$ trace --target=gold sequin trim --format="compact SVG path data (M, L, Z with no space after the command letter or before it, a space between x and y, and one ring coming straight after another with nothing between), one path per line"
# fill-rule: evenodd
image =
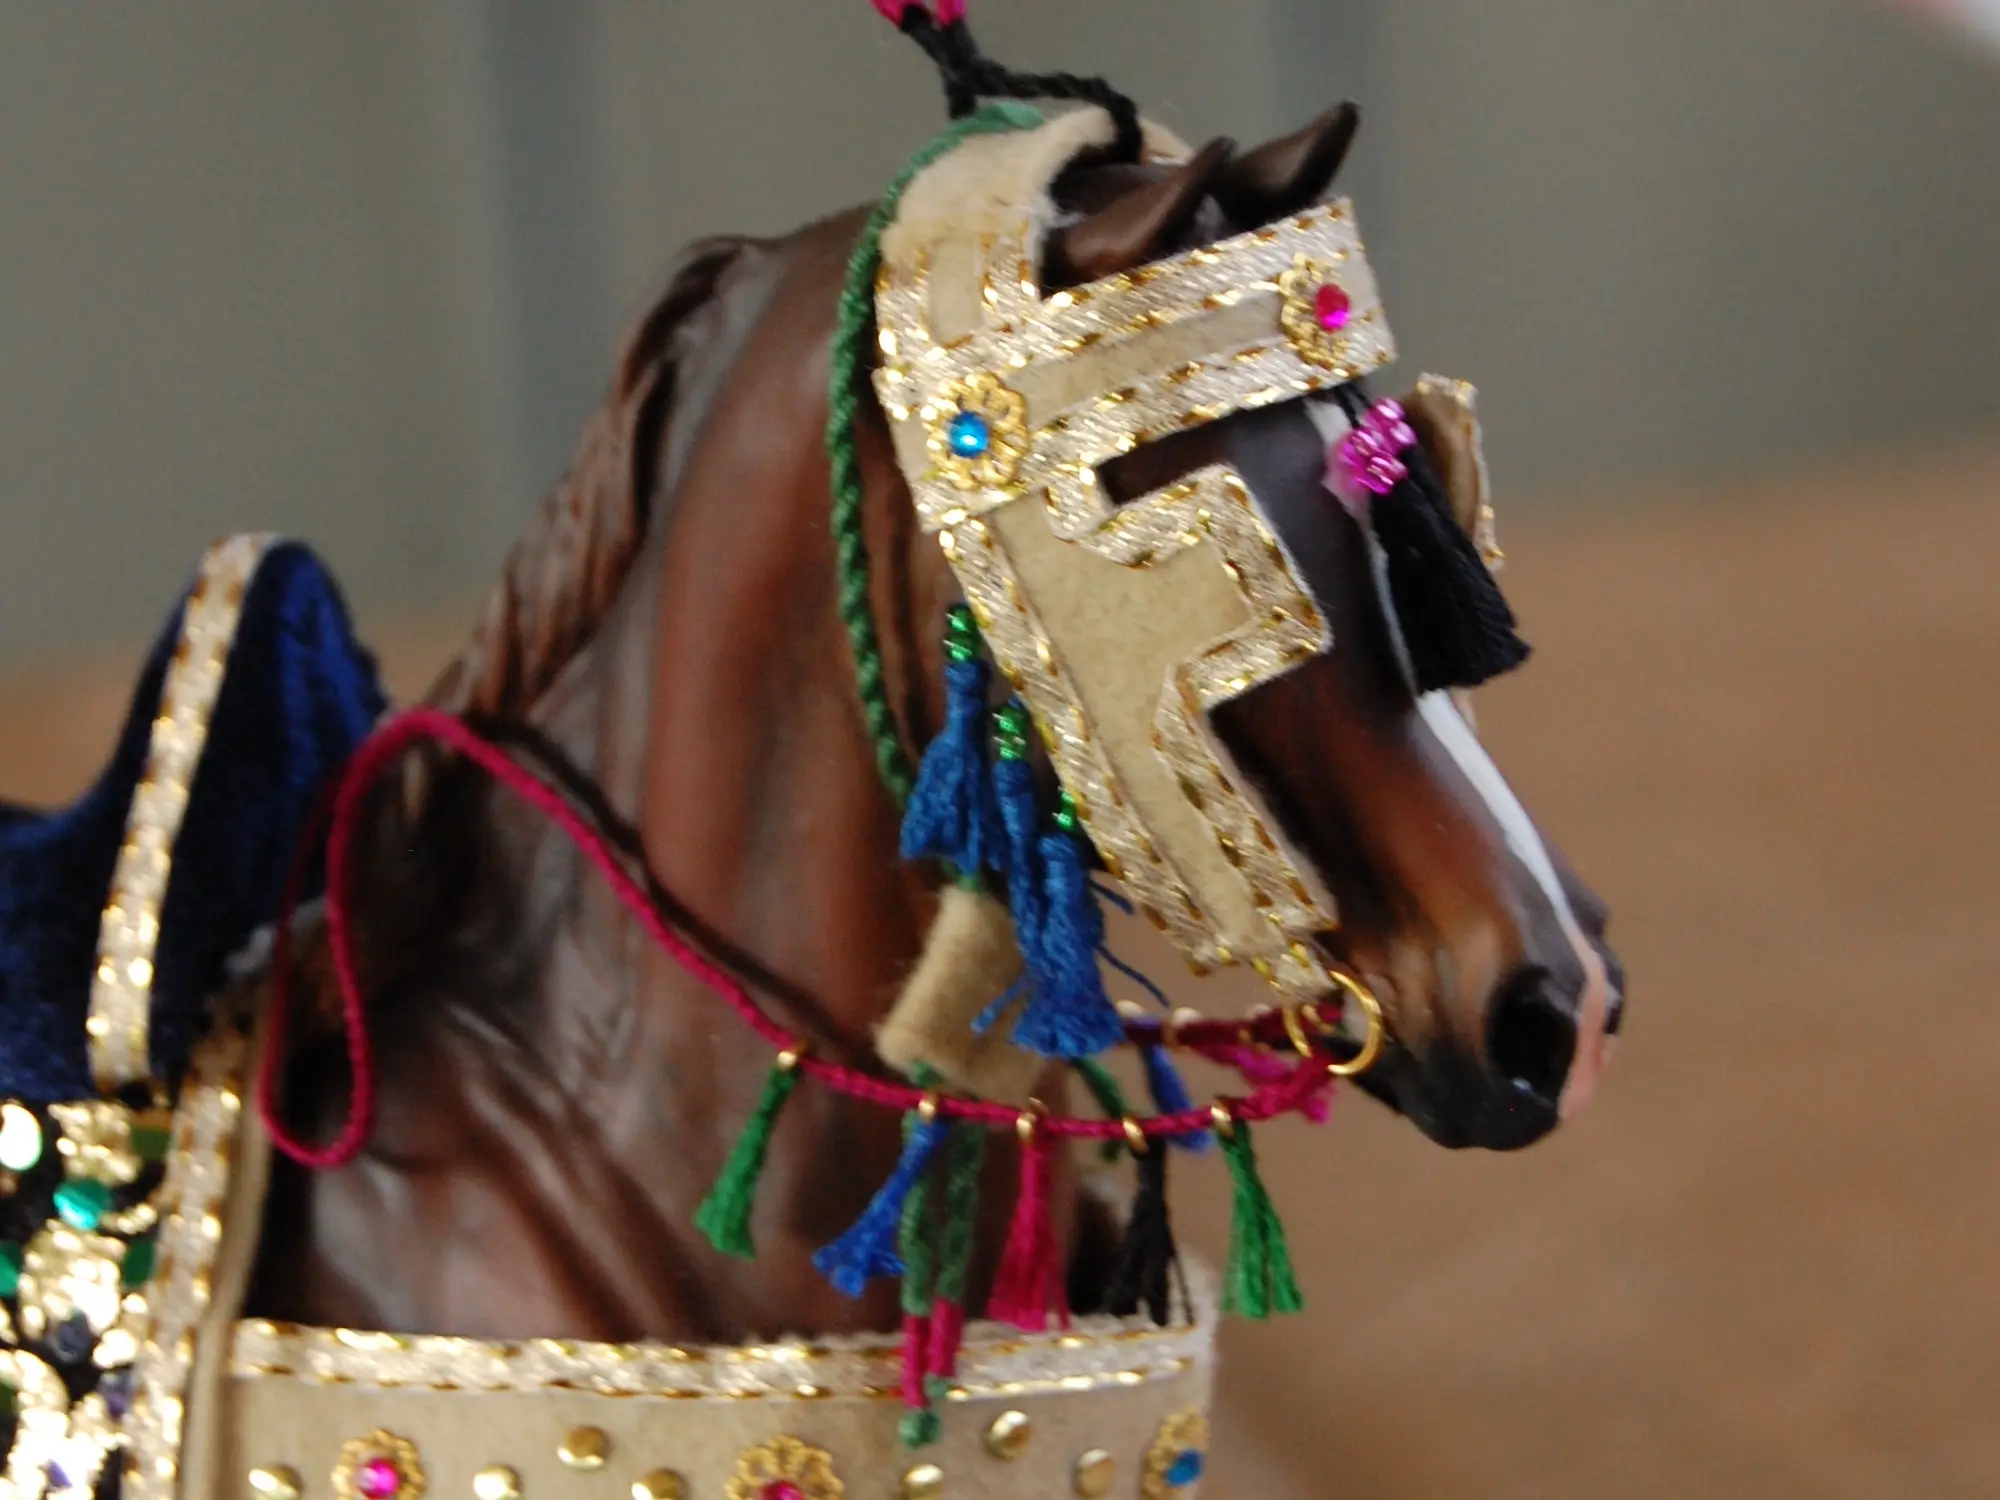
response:
M792 1436L782 1436L742 1452L725 1490L729 1500L763 1500L765 1487L785 1482L795 1487L808 1500L842 1500L845 1486L835 1473L830 1452Z
M1185 1453L1195 1453L1204 1463L1210 1435L1207 1416L1198 1409L1190 1409L1171 1416L1163 1422L1148 1450L1141 1479L1141 1493L1145 1500L1172 1500L1188 1492L1200 1477L1199 1473L1184 1486L1169 1483L1170 1472Z
M131 1451L123 1482L124 1500L175 1500L187 1381L193 1357L194 1333L210 1301L212 1272L221 1236L220 1208L226 1190L242 1106L241 1084L248 1051L247 1038L235 1020L224 1017L197 1050L176 1114L173 1140L158 1200L162 1208L156 1267L145 1293L127 1296L140 1331L131 1410L124 1424Z
M231 1362L233 1376L297 1379L317 1384L381 1388L513 1392L570 1389L606 1395L701 1399L901 1399L900 1347L862 1340L850 1345L782 1345L708 1349L652 1344L620 1345L552 1340L506 1342L301 1327L247 1319L236 1327ZM1182 1374L1206 1356L1214 1333L1211 1319L1196 1327L1141 1332L1119 1320L1091 1319L1101 1330L967 1344L952 1400L1137 1386Z
M152 725L146 767L132 802L110 892L102 914L87 1028L95 1080L105 1094L150 1076L149 1017L160 917L177 840L240 618L244 592L275 538L262 534L232 537L217 544L205 555L185 610L178 644L165 676L159 710Z

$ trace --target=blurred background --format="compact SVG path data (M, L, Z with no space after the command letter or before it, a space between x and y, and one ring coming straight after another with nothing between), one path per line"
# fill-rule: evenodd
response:
M1022 66L1106 72L1183 135L1264 139L1349 96L1366 118L1349 179L1407 360L1481 385L1514 597L1539 658L1482 699L1482 723L1531 807L1613 905L1634 994L1624 1051L1592 1113L1523 1157L1450 1157L1360 1099L1322 1132L1260 1141L1315 1305L1297 1320L1233 1332L1213 1494L1249 1497L1989 1496L2000 1492L1999 964L1992 953L2000 864L2000 66L1995 6L1818 0L985 0L973 13L989 52ZM0 795L68 797L102 761L142 649L211 536L247 527L299 534L330 556L405 691L436 667L607 380L616 339L674 246L712 230L778 231L874 193L940 118L929 67L860 0L358 0L316 7L210 3L0 7ZM1220 1171L1187 1173L1197 1205L1225 1203Z

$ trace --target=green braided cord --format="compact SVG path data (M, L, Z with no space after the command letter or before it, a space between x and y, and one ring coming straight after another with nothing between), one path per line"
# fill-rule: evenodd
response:
M980 1180L988 1143L988 1132L984 1126L970 1120L956 1126L950 1140L945 1199L945 1217L936 1290L937 1300L962 1306L965 1300L975 1237Z
M1301 1310L1304 1304L1291 1261L1284 1228L1259 1174L1248 1125L1239 1121L1220 1135L1234 1187L1234 1200L1228 1264L1224 1277L1222 1311L1258 1319Z
M1094 1058L1079 1058L1070 1064L1082 1078L1106 1117L1112 1119L1123 1119L1130 1111L1122 1089L1117 1079L1103 1063ZM1102 1142L1099 1149L1101 1158L1107 1162L1115 1162L1125 1149L1124 1141L1113 1139Z
M895 218L902 194L918 174L973 135L1029 128L1042 124L1041 114L1018 103L999 102L955 123L916 155L893 182L869 218L848 265L832 347L825 445L831 469L832 527L837 551L841 616L850 641L861 701L882 778L899 807L907 801L915 777L890 704L871 601L870 568L863 523L863 485L855 439L855 422L864 393L864 342L874 318L874 290L881 259L879 239Z
M937 1276L937 1248L931 1229L933 1192L931 1172L927 1171L918 1177L903 1205L898 1237L898 1255L904 1266L900 1285L902 1310L910 1316L924 1317L929 1315ZM919 1126L919 1116L913 1111L906 1122L905 1139L910 1138Z
M758 1181L765 1165L771 1135L783 1106L797 1085L798 1069L780 1060L768 1072L761 1097L708 1196L698 1208L693 1221L719 1252L739 1258L755 1258L751 1224Z
M933 1171L920 1174L904 1202L898 1229L898 1255L905 1267L901 1282L901 1303L904 1313L919 1317L929 1315L936 1278L936 1246L930 1230ZM908 1074L917 1088L933 1088L941 1077L929 1063L918 1063ZM922 1124L922 1114L912 1110L905 1118L904 1139L907 1144Z

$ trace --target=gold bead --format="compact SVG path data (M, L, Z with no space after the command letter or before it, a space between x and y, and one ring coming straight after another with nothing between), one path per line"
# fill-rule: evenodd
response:
M1009 1410L996 1417L988 1428L984 1437L985 1446L991 1455L1004 1461L1013 1461L1024 1454L1032 1438L1032 1422L1026 1414L1017 1410Z
M1072 1484L1075 1494L1087 1500L1100 1500L1110 1492L1116 1477L1116 1461L1112 1454L1102 1449L1092 1449L1081 1455L1074 1468Z
M507 1465L492 1465L480 1470L474 1477L472 1486L477 1500L519 1500L522 1493L521 1479L517 1470Z
M247 1480L250 1491L261 1500L297 1500L301 1493L301 1481L297 1470L287 1465L271 1465L250 1469Z
M654 1469L635 1481L631 1488L632 1500L687 1500L687 1486L682 1476L674 1471L663 1469Z
M563 1441L558 1450L561 1461L568 1467L584 1472L593 1472L603 1467L610 1454L611 1444L609 1437L600 1427L584 1426L573 1429Z
M904 1475L901 1492L904 1500L940 1500L944 1493L944 1472L937 1464L926 1463L912 1468Z

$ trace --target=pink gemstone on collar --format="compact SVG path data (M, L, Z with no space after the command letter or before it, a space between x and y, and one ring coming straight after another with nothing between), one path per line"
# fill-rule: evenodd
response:
M368 1500L389 1500L402 1488L402 1475L394 1462L387 1458L378 1457L367 1460L359 1467L356 1478L356 1489Z
M1327 332L1338 332L1346 326L1350 319L1352 308L1350 296L1338 284L1328 283L1317 289L1314 301L1314 314L1319 326Z
M767 1482L759 1492L759 1500L807 1500L805 1493L797 1484L789 1480L780 1479Z

